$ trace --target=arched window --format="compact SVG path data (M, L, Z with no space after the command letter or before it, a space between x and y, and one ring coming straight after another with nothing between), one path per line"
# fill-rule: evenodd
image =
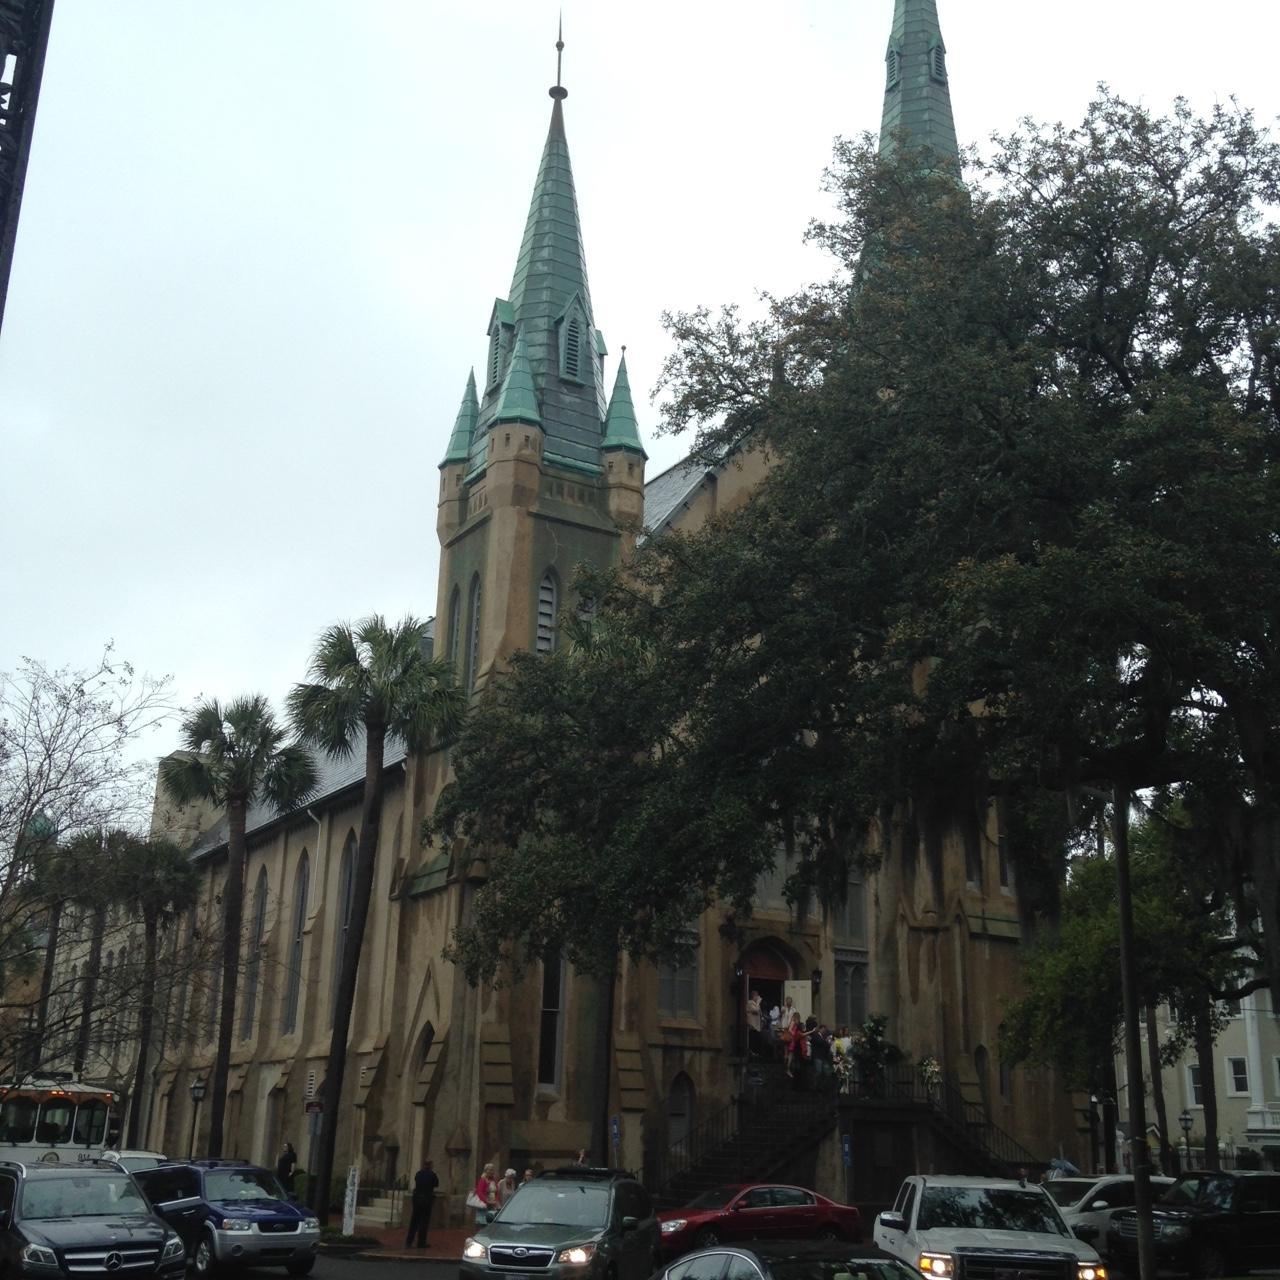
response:
M98 1007L98 1030L96 1038L99 1046L105 1051L110 1043L110 1033L107 1026L107 1015L106 1010L113 1001L111 990L115 957L114 950L107 952L106 958L101 968L101 974L95 996Z
M487 383L490 388L498 383L502 369L502 332L500 324L495 323L492 331L489 354Z
M929 60L930 72L933 78L939 81L946 81L945 47L939 42L930 49Z
M473 577L469 595L469 614L468 635L464 689L469 692L474 688L478 667L482 596L480 578L478 574Z
M309 877L309 857L305 848L301 854L295 873L286 985L283 1004L281 1029L284 1034L292 1034L296 1028L302 972L302 953L308 905Z
M895 47L888 51L886 58L887 68L887 77L886 88L891 89L897 86L901 77L901 53Z
M220 956L215 956L211 962L211 979L208 990L204 1036L204 1042L213 1041L218 1024L222 977L222 965Z
M425 1026L421 1043L421 1050L419 1063L420 1067L425 1066L435 1037L435 1029L432 1023L428 1020Z
M350 928L354 891L354 867L356 847L355 835L351 833L347 838L340 860L337 897L335 901L337 927L330 1013L331 1025L335 1014L338 989Z
M113 1054L119 1053L126 1029L127 1013L121 1010L124 1003L124 996L129 980L127 972L128 956L128 948L127 943L120 951L115 991L106 991L105 997L115 1008L111 1041Z
M539 586L535 642L535 651L540 654L549 653L554 650L556 639L556 619L558 611L558 582L554 571L548 570L543 576Z
M979 1044L974 1051L974 1066L978 1084L981 1104L984 1115L989 1117L991 1109L990 1080L990 1066L989 1053L985 1046Z
M258 985L261 963L261 954L265 930L268 887L266 868L261 867L256 881L253 914L245 975L245 984L240 1031L241 1039L248 1039L252 1034L256 1009Z
M448 655L450 663L456 668L460 649L461 617L461 597L459 588L455 587L452 593L449 611Z

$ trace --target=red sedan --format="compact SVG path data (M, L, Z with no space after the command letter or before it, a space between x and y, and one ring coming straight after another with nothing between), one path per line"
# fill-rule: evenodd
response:
M752 1239L811 1238L859 1242L862 1237L860 1216L856 1208L843 1205L803 1188L773 1184L728 1185L702 1194L686 1208L659 1213L664 1253L673 1257L694 1248L704 1248L723 1242Z

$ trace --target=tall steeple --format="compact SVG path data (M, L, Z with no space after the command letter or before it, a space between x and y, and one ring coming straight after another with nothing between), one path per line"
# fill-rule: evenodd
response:
M539 167L508 299L496 299L490 322L490 352L480 413L480 428L470 462L473 469L482 465L487 452L486 429L495 422L505 377L519 339L523 345L545 436L546 461L593 474L602 471L599 448L606 407L603 379L604 341L594 323L581 230L565 129L564 104L568 91L560 84L559 63L564 41L557 39L557 83L548 91L553 100L550 124Z
M895 0L893 25L886 56L886 87L880 139L881 152L889 153L902 134L910 147L930 149L941 161L957 162L959 153L949 91L945 49L938 17L936 0Z

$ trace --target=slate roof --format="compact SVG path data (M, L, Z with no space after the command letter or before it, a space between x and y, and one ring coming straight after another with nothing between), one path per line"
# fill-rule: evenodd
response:
M703 461L687 457L645 483L644 496L644 521L646 536L652 536L663 529L692 495L711 471Z

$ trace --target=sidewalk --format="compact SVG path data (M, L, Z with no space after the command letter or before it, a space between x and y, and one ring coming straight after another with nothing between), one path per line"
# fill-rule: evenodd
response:
M366 1227L362 1226L358 1228L360 1234L376 1238L382 1247L376 1250L370 1250L366 1257L390 1260L400 1260L457 1262L461 1260L464 1241L474 1232L474 1228L431 1228L428 1238L429 1247L425 1249L405 1249L406 1230L402 1227L390 1228Z

